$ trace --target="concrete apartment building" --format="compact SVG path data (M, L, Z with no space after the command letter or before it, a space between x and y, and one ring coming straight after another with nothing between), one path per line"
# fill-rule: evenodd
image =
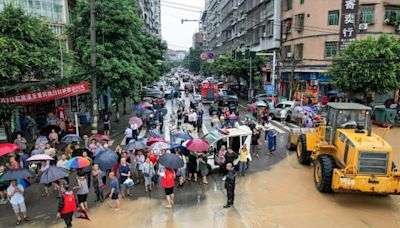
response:
M279 20L280 20L281 5L279 0L206 0L205 9L202 17L202 21L204 33L204 47L208 50L213 51L219 54L230 52L237 49L248 49L259 52L267 52L279 48L280 30Z
M160 0L137 0L138 2L139 7L140 11L139 14L140 16L143 20L147 31L161 38L161 9Z
M332 89L330 77L324 74L331 65L331 60L337 57L340 49L341 44L340 40L347 37L351 40L355 39L359 40L369 36L379 36L384 33L389 34L399 34L399 28L395 28L394 23L396 17L400 19L400 0L394 0L288 0L282 0L282 14L281 18L282 24L281 57L284 63L281 74L280 89L280 93L286 96L289 96L289 83L291 83L295 92L295 97L304 92L316 93L319 100L323 95L327 95L328 91ZM348 9L350 13L346 12L342 13ZM354 26L349 28L347 25Z
M183 61L187 54L187 51L181 50L176 50L168 49L167 52L167 60L171 62L179 62Z

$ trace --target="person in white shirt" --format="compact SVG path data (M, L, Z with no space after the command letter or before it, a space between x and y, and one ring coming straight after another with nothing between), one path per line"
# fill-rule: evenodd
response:
M131 126L127 126L125 130L125 145L128 145L129 141L133 139L133 130L129 127Z
M197 117L197 113L194 111L192 110L191 109L189 114L188 117L189 125L190 123L193 127L193 130L196 126Z
M280 112L280 117L282 126L283 125L285 125L286 115L287 115L287 111L284 107Z
M137 140L138 136L138 127L136 123L134 122L133 122L130 127L131 127L132 131L132 135L133 139Z
M26 221L30 221L30 220L26 215L26 209L25 202L23 194L24 193L24 189L22 185L21 184L17 184L16 180L12 180L9 187L7 189L7 193L10 199L10 202L17 218L17 222L16 225L20 225L22 218Z

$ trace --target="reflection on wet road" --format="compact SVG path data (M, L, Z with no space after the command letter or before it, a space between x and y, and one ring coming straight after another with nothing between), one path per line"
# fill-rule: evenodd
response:
M217 174L212 175L207 186L192 182L181 188L176 188L176 204L172 210L164 208L163 193L158 185L158 191L145 195L142 186L136 186L135 193L139 197L132 200L123 200L121 212L114 212L105 204L90 211L92 222L74 220L75 227L105 227L105 223L116 227L255 227L368 227L400 227L400 196L380 196L342 193L322 194L315 189L312 174L312 168L298 164L295 154L284 149L287 134L280 134L278 139L279 145L278 152L274 157L270 158L263 153L261 157L252 162L248 175L237 178L235 202L234 208L228 209L222 208L226 201L221 177ZM396 164L399 162L400 143L397 141L400 137L400 129L392 129L386 138L394 147ZM60 223L57 227L62 227Z

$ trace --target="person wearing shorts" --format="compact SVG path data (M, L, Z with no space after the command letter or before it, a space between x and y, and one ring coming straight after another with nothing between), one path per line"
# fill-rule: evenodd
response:
M77 193L78 201L79 204L82 210L88 210L87 200L87 196L89 192L88 184L87 181L86 176L84 172L78 172L78 175L77 180L78 186L75 186L74 189L78 189Z
M22 185L17 183L15 180L12 180L9 187L7 189L7 193L10 199L10 202L17 218L17 222L16 225L20 225L21 221L22 223L22 218L29 223L30 219L26 216L26 207L25 205L23 193L24 193L24 189Z
M109 174L110 182L110 187L111 191L110 192L109 197L113 202L114 206L113 206L115 211L119 211L120 210L119 193L119 185L117 177L116 177L114 172L110 172Z
M158 173L161 177L162 175L162 186L165 190L166 197L167 201L166 208L172 208L172 207L174 203L174 193L173 191L174 187L175 173L172 169L166 168L164 172L161 173L159 169Z

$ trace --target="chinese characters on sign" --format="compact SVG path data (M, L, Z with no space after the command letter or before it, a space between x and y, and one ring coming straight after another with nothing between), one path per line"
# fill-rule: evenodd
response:
M350 42L354 41L356 38L357 20L357 16L359 4L359 0L342 0L342 13L341 18L340 33L339 48L340 50L344 50Z
M43 102L77 95L89 92L89 82L82 82L82 83L70 85L62 87L55 88L42 91L38 91L21 94L13 96L5 97L0 97L0 103L17 104L25 104Z

